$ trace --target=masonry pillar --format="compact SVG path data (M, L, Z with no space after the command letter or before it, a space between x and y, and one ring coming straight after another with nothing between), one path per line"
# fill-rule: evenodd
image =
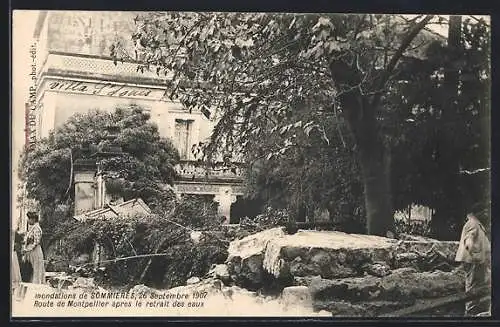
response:
M95 178L95 204L94 209L103 208L108 202L108 197L106 193L106 186L104 177L104 173L102 171L98 171Z
M214 196L214 201L218 203L218 217L224 217L223 224L229 224L230 220L231 206L237 200L236 195L233 195L231 187L221 187L218 194Z
M91 210L95 209L95 180L96 166L94 161L90 160L80 160L75 160L74 169L74 185L75 189L74 208L74 214L75 216Z

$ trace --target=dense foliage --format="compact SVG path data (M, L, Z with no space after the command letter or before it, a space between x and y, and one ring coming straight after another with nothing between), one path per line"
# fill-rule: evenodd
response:
M337 131L338 127L333 117L329 117L324 120L325 128L325 134L334 136L330 138L330 143L337 142L331 146L322 142L323 133L313 133L309 136L304 133L296 138L297 143L296 147L290 148L281 156L268 156L275 144L270 136L265 141L254 144L247 155L248 161L252 163L247 171L247 186L250 197L259 199L273 208L286 208L295 220L313 222L318 219L318 213L329 212L329 220L342 230L360 232L365 231L364 220L363 188L360 173L360 169L355 160L355 154L347 143L349 134L343 130L345 136L341 139Z
M454 25L450 25L450 41L448 46L436 44L427 50L426 60L415 60L408 63L411 73L406 78L411 82L400 86L399 94L393 97L391 101L401 115L411 111L412 119L400 120L401 136L394 150L393 176L394 200L396 209L401 209L413 203L421 204L434 209L435 214L432 221L433 236L443 239L457 239L467 211L478 204L486 210L484 217L488 226L490 199L490 82L490 40L489 29L484 21L461 20L456 16Z
M209 115L211 109L215 108L214 116L220 118L213 134L211 147L223 148L231 152L240 147L246 149L250 139L264 139L266 129L273 128L272 122L280 122L273 131L286 135L277 146L279 150L270 154L283 155L286 149L296 147L296 132L316 129L324 134L323 113L342 115L353 137L357 160L361 167L364 190L368 232L383 235L392 228L392 203L389 179L390 163L390 134L383 130L391 127L384 106L385 95L391 90L385 86L393 80L393 73L397 73L397 65L432 16L410 21L393 16L381 15L302 15L280 14L276 15L232 13L176 13L168 14L156 13L139 17L139 28L133 39L138 42L137 59L145 63L137 69L142 70L156 67L158 73L174 74L170 88L172 97L178 97L187 108L198 107ZM297 110L311 110L310 120L290 123L281 123ZM124 53L120 47L114 47L111 53L121 59ZM330 144L329 136L325 134L324 142Z
M395 229L398 234L406 234L427 237L431 237L432 233L430 223L430 221L417 221L399 220L395 220Z
M75 115L45 138L39 141L33 149L24 152L20 167L20 178L26 184L27 196L37 201L42 209L43 222L48 224L55 209L60 205L72 206L74 196L72 175L72 164L78 159L87 159L92 153L91 149L103 151L115 144L121 147L123 155L118 157L98 158L98 162L104 171L108 172L107 188L110 194L128 199L139 197L154 209L159 209L169 206L168 202L172 200L172 193L165 185L172 184L175 174L174 166L179 158L177 151L169 140L160 137L157 126L149 121L149 114L138 107L132 106L118 109L111 113L94 110L84 114ZM108 137L115 133L110 127L119 128L113 141Z
M84 271L97 277L102 285L124 286L142 283L160 288L167 288L184 285L187 279L194 276L200 277L207 273L212 264L224 262L227 256L228 241L214 232L222 230L214 209L199 210L204 206L199 199L186 198L177 200L174 208L168 213L161 215L138 216L125 218L121 217L111 219L80 222L68 219L59 223L58 227L45 244L52 261L67 262L67 267L74 266L73 270ZM99 267L105 268L102 274L96 274L101 271L91 263L95 256L94 248L96 243L102 245L101 260L105 260ZM193 229L205 232L197 244L189 235ZM153 257L148 257L149 254L157 254Z
M325 207L327 202L336 203L332 212L338 212L339 199L326 199L334 194L350 204L345 212L355 212L362 192L368 233L383 235L393 228L393 210L415 202L436 208L436 220L444 227L462 214L450 207L457 203L466 203L488 198L479 191L472 201L462 201L468 191L456 187L457 166L469 166L457 158L482 157L471 166L488 169L488 156L484 151L473 155L472 149L484 149L488 136L485 130L465 126L472 118L477 126L483 126L487 116L455 116L447 108L467 108L467 112L488 111L488 96L484 86L488 84L489 65L487 60L489 33L484 20L465 21L446 46L446 38L429 32L428 25L447 23L443 17L383 15L223 13L146 13L137 16L137 31L132 37L135 46L117 44L110 50L116 61L129 59L139 62L138 71L153 70L170 78L166 86L168 95L179 100L189 109L198 109L218 121L207 153L222 149L234 154L234 150L242 150L267 174L253 179L264 179L262 190L272 186L286 190L280 197L290 204ZM484 186L474 175L471 180L474 190ZM303 149L309 138L315 149L311 152ZM436 160L436 146L448 153ZM452 81L459 74L464 92ZM258 140L265 144L256 150L253 140ZM460 119L464 126L447 127ZM258 158L276 160L268 163L258 162ZM311 198L309 189L321 189ZM470 131L469 137L461 138L464 130ZM345 187L340 178L348 181L349 187ZM458 105L451 99L462 98Z

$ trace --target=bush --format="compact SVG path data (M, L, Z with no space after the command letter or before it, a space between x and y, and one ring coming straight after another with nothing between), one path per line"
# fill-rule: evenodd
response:
M173 215L175 216L177 220L181 221L185 224L197 229L206 230L219 229L222 222L217 215L217 204L213 201L213 197L200 195L184 195L180 201L177 201Z
M288 224L290 220L290 216L289 212L285 209L275 209L271 207L266 207L265 211L254 218L250 218L246 217L241 220L240 225L244 228L250 232L256 232L275 227L284 226Z
M215 236L213 231L222 231L214 210L200 205L203 200L190 197L176 202L175 206L168 212L161 214L79 222L69 219L57 226L48 243L52 245L62 241L64 246L59 246L57 251L53 251L53 257L63 258L71 264L80 267L79 271L92 274L90 258L96 243L100 244L103 252L101 258L107 260L101 264L106 269L101 281L104 285L123 286L141 283L160 288L169 288L185 284L187 279L194 276L202 277L214 263L221 263L226 260L228 243ZM190 235L192 230L206 231L199 242L194 242ZM147 256L151 254L157 254L157 256ZM114 260L122 258L127 260ZM94 272L100 271L94 268Z
M395 227L396 233L401 234L407 234L427 237L431 237L431 225L430 221L413 221L401 220L395 219Z

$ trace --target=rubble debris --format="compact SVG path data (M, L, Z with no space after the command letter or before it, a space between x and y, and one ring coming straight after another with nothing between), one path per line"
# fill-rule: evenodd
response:
M214 264L209 271L206 276L206 277L220 279L225 285L229 285L231 281L231 277L230 275L228 266L225 264Z
M442 242L430 239L408 236L398 240L375 236L350 234L327 231L299 231L291 236L275 230L268 230L231 243L231 254L227 261L229 273L236 285L247 288L251 286L254 290L268 288L271 283L279 279L285 282L280 285L282 293L289 287L308 287L312 297L314 310L328 310L334 315L357 316L374 316L384 314L412 305L416 300L436 298L463 291L464 275L453 260L459 242Z
M224 316L293 316L331 316L330 312L323 310L314 311L312 305L312 298L307 287L293 287L285 288L281 297L266 296L237 286L225 286L220 280L211 278L209 279L202 279L199 283L190 285L182 286L167 290L173 293L187 293L192 294L195 292L206 292L207 296L211 300L207 301L207 305L217 305L217 315ZM215 312L213 308L207 308L212 314Z
M75 289L76 288L86 289L88 290L97 288L97 286L95 283L94 278L77 277L71 286L71 288Z
M205 292L221 301L230 312L220 314L235 315L235 306L244 306L242 313L254 312L250 307L262 314L267 311L282 315L319 315L376 317L407 308L421 301L438 298L463 292L464 274L454 262L454 255L458 246L457 242L440 242L435 240L407 237L397 240L376 236L347 234L339 232L298 230L294 235L287 235L282 228L274 228L231 242L228 250L229 254L225 264L214 264L204 277L190 277L185 285L167 290L171 292ZM65 288L89 289L97 287L94 279L76 274L52 273L49 279L50 285ZM146 294L164 292L141 284L131 288L130 292Z
M199 277L193 277L189 278L186 282L187 285L190 285L198 283L201 281Z
M409 267L413 268L418 269L420 261L420 256L418 253L414 252L406 252L402 253L399 253L395 254L394 261L394 266L398 268L409 268Z
M250 284L254 287L262 287L262 279L266 274L270 274L276 278L282 278L289 274L291 279L298 277L314 276L318 275L326 279L346 278L363 276L364 273L380 277L390 274L390 270L407 267L412 267L424 271L430 271L438 269L445 271L451 271L456 265L454 261L454 254L458 246L457 242L421 241L401 241L376 236L348 234L340 232L312 231L305 231L299 230L295 235L285 235L281 229L271 229L230 243L230 255L227 261L231 275L238 285L245 287Z
M374 263L365 263L362 267L362 271L366 273L367 274L378 277L383 277L388 275L391 274L391 270L390 266L383 262L376 262Z
M304 286L290 286L292 287L287 287L283 289L281 296L281 302L286 310L293 310L297 307L303 309L312 310L313 306L312 296L308 287Z
M449 316L450 311L459 309L459 311L463 313L463 302L479 296L490 291L490 288L486 287L475 289L471 293L460 292L436 299L426 299L418 301L413 305L384 315L386 317L398 317L419 314L428 315L429 311L438 312L440 316L445 316L447 311ZM490 316L491 312L486 312L477 316L483 315ZM442 309L448 306L445 310L444 313ZM485 296L484 298L489 298L489 296Z
M376 301L358 302L354 303L347 301L340 300L338 301L314 301L314 310L317 311L324 310L330 312L332 316L337 317L376 317L406 307L408 303L397 301Z
M65 272L46 272L46 276L47 284L51 286L60 290L63 289L67 289L73 284L76 279L76 277L69 275Z
M414 299L433 298L444 296L462 291L465 280L464 274L459 271L447 272L438 271L430 272L417 272L407 269L402 270L394 270L391 274L384 277L378 277L372 276L348 278L332 280L318 278L312 279L309 287L314 299L323 301L327 300L336 301L342 300L354 302L371 301L375 300L390 301L406 301Z
M242 239L231 242L228 251L228 257L226 261L231 278L238 285L251 290L255 290L263 286L264 272L263 262L264 252L270 240L284 236L283 228L275 228L251 235Z

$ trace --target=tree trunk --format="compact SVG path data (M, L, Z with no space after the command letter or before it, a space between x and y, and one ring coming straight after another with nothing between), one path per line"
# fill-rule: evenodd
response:
M358 157L362 172L363 180L366 215L366 221L367 233L371 235L387 236L387 232L392 231L393 233L394 222L391 187L391 160L390 151L384 144L377 121L376 114L376 108L363 96L358 92L352 92L341 97L342 105L349 110L345 111L348 125L354 137L358 152Z
M391 175L390 166L390 155L388 151L381 146L372 145L372 146L360 147L360 163L363 175L367 226L367 230L368 234L373 235L386 236L388 231L393 231L394 225L391 186L390 179Z
M400 59L415 37L429 22L434 15L428 15L411 27L403 39L397 51L393 54L380 78L374 81L373 90L378 90L373 97L368 97L361 92L361 85L365 74L352 65L340 60L331 60L330 69L334 82L352 86L351 90L341 93L337 98L345 115L348 124L353 135L358 149L359 159L363 174L366 213L367 217L367 230L369 234L375 235L386 236L389 231L393 232L394 222L390 179L391 173L391 159L390 152L384 145L379 127L377 114L383 94L379 90L384 89Z
M458 69L452 69L448 68L445 72L443 90L441 125L438 131L437 148L439 155L438 164L441 170L449 174L448 181L443 178L442 194L440 201L436 204L435 213L432 218L431 223L432 236L438 239L450 239L450 233L450 220L454 219L460 222L464 215L456 208L462 204L458 204L449 205L449 201L456 201L463 198L457 191L458 185L451 186L450 183L455 183L457 174L459 173L459 164L456 157L455 148L452 146L453 142L453 136L449 133L457 133L449 130L447 123L456 120L458 107L456 103L459 85L459 73ZM450 16L448 32L448 47L451 61L455 61L458 49L461 47L461 34L462 16Z

